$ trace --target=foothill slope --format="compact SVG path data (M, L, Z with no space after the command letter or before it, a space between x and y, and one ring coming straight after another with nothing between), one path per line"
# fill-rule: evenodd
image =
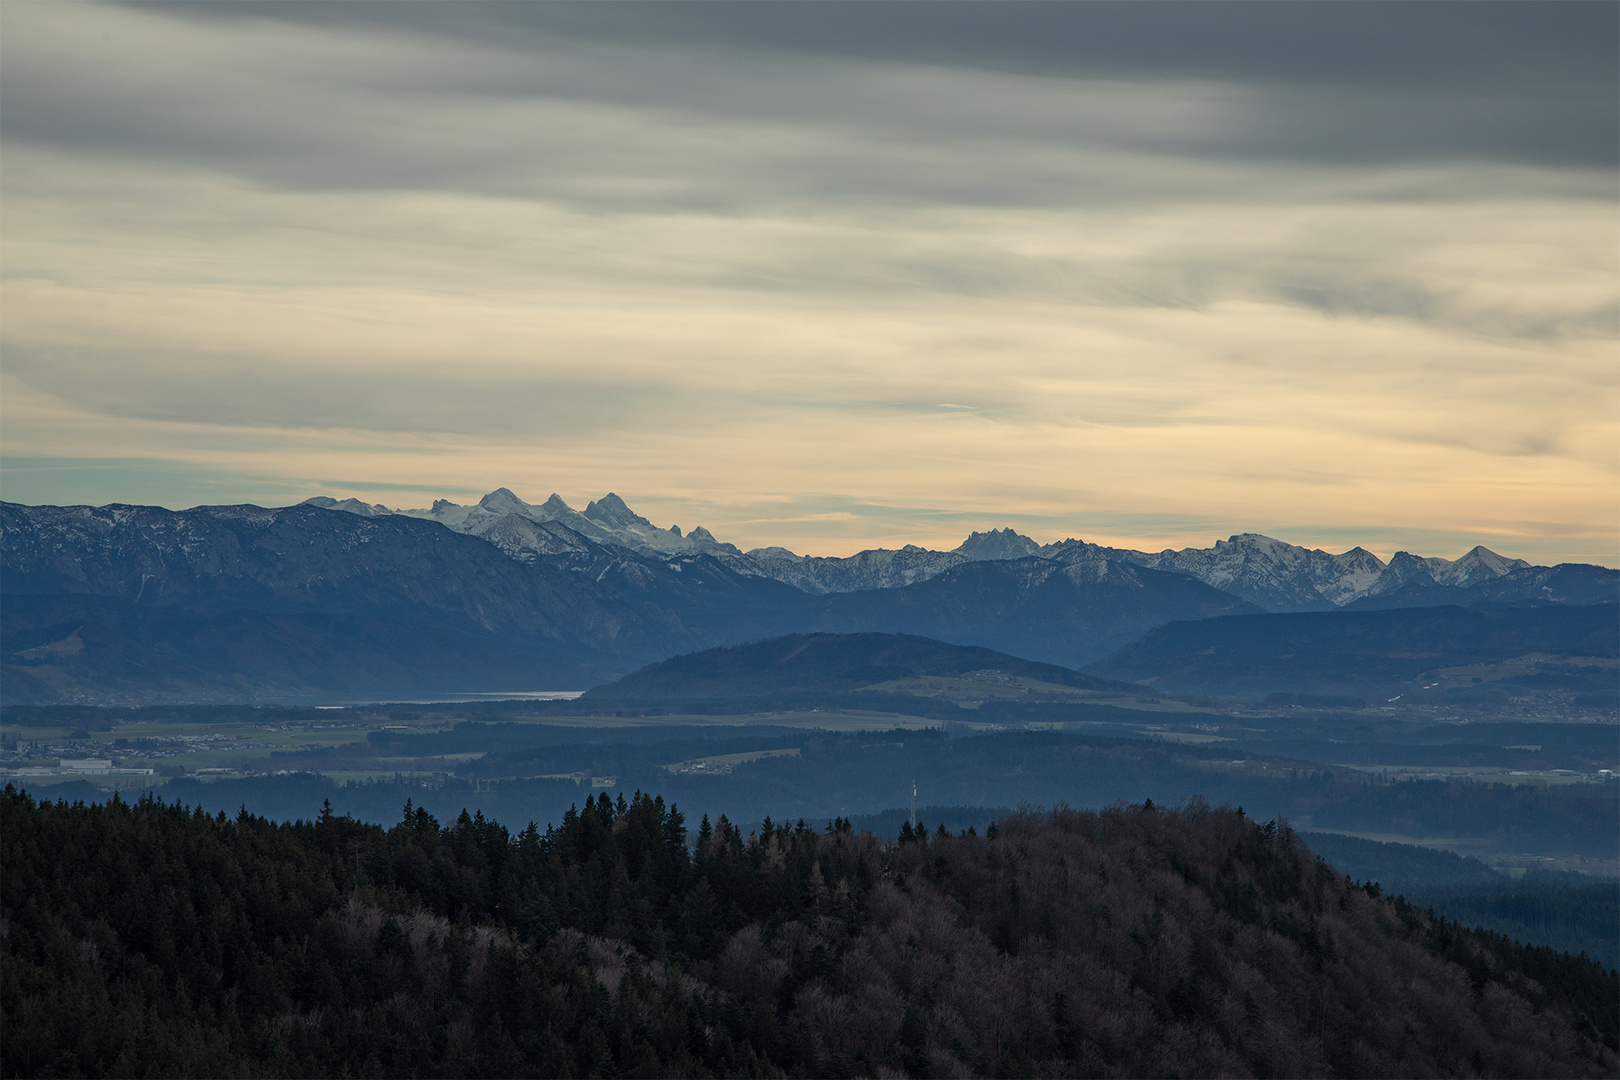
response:
M604 699L669 701L685 699L709 700L803 693L834 693L865 688L892 681L929 677L977 676L985 681L1029 679L1080 690L1132 693L1137 687L1049 664L1034 662L983 648L958 646L914 635L870 633L820 634L790 635L740 646L723 647L675 657L643 668L584 694L586 700Z

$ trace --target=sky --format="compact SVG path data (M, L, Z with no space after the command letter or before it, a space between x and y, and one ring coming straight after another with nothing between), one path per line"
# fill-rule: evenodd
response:
M287 504L318 494L414 507L507 487L534 503L556 491L578 508L611 489L659 525L706 526L724 540L829 555L907 543L951 548L970 530L1009 525L1044 542L1071 536L1158 551L1254 531L1309 545L1455 557L1477 543L1532 561L1620 564L1620 60L1620 5L1607 3L575 4L60 4L0 3L0 498L22 503Z

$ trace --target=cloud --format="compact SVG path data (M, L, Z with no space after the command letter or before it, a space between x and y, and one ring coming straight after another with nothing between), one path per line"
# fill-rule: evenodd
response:
M1248 151L1267 145L1277 152L1350 161L1467 157L1608 167L1616 158L1616 58L1612 47L1620 22L1611 6L1573 3L1461 3L1364 9L1360 4L1159 4L1023 5L932 3L886 6L690 4L540 5L481 4L318 7L302 4L173 5L173 13L198 20L247 19L375 34L388 32L528 57L566 42L575 50L639 50L655 57L682 57L679 88L692 93L691 56L726 58L758 81L759 58L778 71L800 59L816 69L837 61L1067 80L1120 81L1144 86L1187 81L1249 86L1274 92L1263 108L1250 110ZM654 60L615 80L618 95L662 101L670 89L666 66ZM762 108L814 110L814 101L768 93L704 100L705 111L739 114Z
M1593 6L1506 19L1469 4L1442 19L1315 17L1294 30L1301 62L1277 60L1291 44L1253 30L1299 20L1279 13L1214 16L1226 33L1194 35L1213 18L1195 7L1134 32L1129 19L1095 34L1084 6L1044 28L1060 5L994 17L1027 28L989 53L1007 57L1067 38L1083 46L1069 65L974 63L1002 35L982 33L984 17L934 13L957 37L920 50L902 25L889 25L872 50L847 49L871 15L820 8L826 50L790 46L806 16L767 15L751 42L743 32L762 18L733 8L724 20L636 6L602 19L548 8L372 5L323 14L310 4L262 9L182 4L159 16L147 8L8 8L4 119L8 140L99 153L191 160L279 186L393 190L456 188L615 206L708 206L850 197L903 202L1090 202L1201 187L1214 177L1172 169L1075 169L1101 150L1220 164L1258 160L1352 168L1442 162L1575 168L1604 196L1615 157L1614 59L1600 64L1582 30L1613 15ZM1150 47L1114 56L1104 43L1136 39ZM1392 50L1404 28L1417 37Z
M1613 545L1617 437L1613 62L1608 5L1310 6L1043 5L998 6L301 5L0 6L1 404L5 459L171 461L177 501L201 489L186 468L260 492L276 476L305 493L514 489L586 499L614 489L689 525L693 509L743 543L939 542L960 525L1234 531L1276 523L1539 537L1554 526ZM30 466L34 492L56 483L68 501L89 472Z

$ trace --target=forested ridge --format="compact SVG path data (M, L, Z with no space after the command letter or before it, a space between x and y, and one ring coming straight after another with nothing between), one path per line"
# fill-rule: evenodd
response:
M767 822L747 838L722 817L690 836L682 814L659 797L595 798L551 828L517 832L465 812L446 825L412 804L389 830L333 814L283 825L243 812L232 818L150 798L94 805L42 801L8 786L0 796L0 935L4 955L0 1063L6 1075L1258 1075L1614 1075L1620 1066L1620 977L1585 959L1467 929L1355 885L1312 854L1287 826L1194 802L1175 810L1145 805L1007 816L982 836L903 828L898 844L835 822L826 830Z

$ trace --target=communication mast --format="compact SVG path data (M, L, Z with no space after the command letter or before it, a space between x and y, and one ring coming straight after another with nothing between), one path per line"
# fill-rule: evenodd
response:
M916 814L917 784L914 778L912 788L910 810L910 824L914 830L916 826Z

